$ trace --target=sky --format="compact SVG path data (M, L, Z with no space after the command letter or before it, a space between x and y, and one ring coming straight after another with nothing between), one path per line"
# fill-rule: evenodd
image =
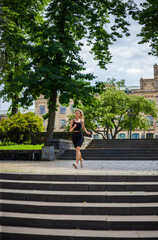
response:
M148 44L141 44L143 45L138 44L140 38L135 36L140 32L141 27L138 23L134 21L129 17L129 21L131 25L129 28L131 35L128 37L124 37L120 39L112 45L110 47L110 51L112 55L112 63L107 65L107 70L100 69L97 65L97 61L93 60L93 56L89 52L89 47L85 45L82 50L81 56L86 63L86 73L93 73L97 77L92 84L96 81L106 81L107 78L114 78L118 80L125 79L125 86L139 86L139 82L140 78L153 78L153 66L155 63L158 64L158 60L155 56L147 55L150 49ZM0 110L7 110L9 106L9 103L3 103L1 102ZM139 4L143 0L135 0ZM30 107L30 108L34 108L34 105Z
M114 78L118 80L125 79L126 86L139 86L139 82L140 78L153 78L153 66L155 63L158 64L158 59L154 56L147 54L150 50L149 44L137 44L142 38L135 36L140 33L141 27L139 24L130 18L129 21L131 25L129 28L129 32L132 34L128 37L124 36L124 37L117 40L114 44L110 46L110 51L112 55L112 63L107 64L107 70L100 69L97 65L97 62L93 60L93 56L88 53L90 47L84 46L82 53L81 53L83 58L87 63L87 67L86 72L90 72L97 76L96 80L102 81L106 81L107 78Z

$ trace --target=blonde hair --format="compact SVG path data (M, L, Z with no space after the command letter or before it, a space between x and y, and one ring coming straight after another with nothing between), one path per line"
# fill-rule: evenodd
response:
M79 109L75 109L75 112L78 111L80 112L80 119L81 119L85 118L83 116L83 111Z

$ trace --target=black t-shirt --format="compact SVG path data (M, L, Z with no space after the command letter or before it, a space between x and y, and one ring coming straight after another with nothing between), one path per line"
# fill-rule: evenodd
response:
M75 131L81 131L82 127L82 119L81 122L75 122L73 119L73 125L72 125L73 127L75 123L76 124L78 125L72 130Z

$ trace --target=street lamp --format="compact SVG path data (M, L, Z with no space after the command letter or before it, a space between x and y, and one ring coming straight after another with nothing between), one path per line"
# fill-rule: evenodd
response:
M127 87L125 90L125 93L129 94L131 91L131 89L130 91Z
M131 120L131 114L132 116L131 112L134 111L132 109L128 109L128 114L130 117L130 139L132 138L132 134L131 127L132 129ZM130 91L127 87L125 90L125 93L129 94L131 91L131 89Z
M131 120L133 109L128 109L128 114L130 118L130 140L132 137L132 129L131 131L132 127Z

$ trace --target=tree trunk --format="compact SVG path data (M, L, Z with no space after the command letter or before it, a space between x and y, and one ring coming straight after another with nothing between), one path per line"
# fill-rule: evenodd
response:
M93 129L92 129L95 133L100 134L103 138L104 140L105 138L104 134L100 133L102 132L96 131Z
M14 107L12 109L12 115L18 114L18 108Z
M13 106L12 106L12 115L18 114L18 107L17 107L17 104L15 102L18 100L18 95L13 95L13 97L12 97L12 103L13 103ZM15 103L15 104L14 104Z
M50 99L49 98L48 107L49 113L48 118L47 133L46 132L45 146L49 145L49 140L52 139L53 139L53 135L55 122L56 106L57 96L57 91L52 91L52 95Z

